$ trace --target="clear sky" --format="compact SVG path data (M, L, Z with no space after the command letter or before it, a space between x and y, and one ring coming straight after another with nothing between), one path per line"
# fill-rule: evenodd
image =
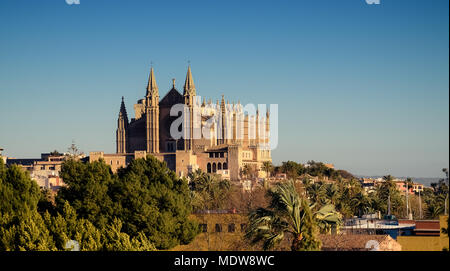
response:
M332 163L355 174L372 175L391 174L397 176L437 177L449 163L449 0L381 0L381 5L367 5L365 0L239 1L148 1L80 0L80 5L68 5L65 0L1 0L0 5L0 144L6 155L18 158L39 157L40 153L53 150L66 151L73 139L83 152L100 150L115 153L115 132L121 96L125 96L129 116L133 114L132 104L144 96L151 60L154 67L161 98L170 89L172 77L177 79L177 88L181 91L190 59L198 95L217 100L223 93L227 99L244 103L275 103L279 105L279 146L273 153L274 164L289 160L303 162L314 160Z

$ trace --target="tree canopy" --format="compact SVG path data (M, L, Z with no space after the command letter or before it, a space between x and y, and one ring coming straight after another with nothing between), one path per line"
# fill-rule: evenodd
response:
M73 160L66 161L62 166L61 175L67 185L58 192L54 206L45 190L41 191L35 181L31 180L29 174L17 166L7 167L0 161L0 230L0 250L67 250L67 241L72 240L79 244L79 250L144 250L167 249L190 242L198 232L198 225L188 218L191 212L189 189L186 181L176 177L175 173L169 170L164 163L151 156L144 159L138 159L132 162L129 167L121 170L117 175L112 173L110 167L102 161L89 163Z

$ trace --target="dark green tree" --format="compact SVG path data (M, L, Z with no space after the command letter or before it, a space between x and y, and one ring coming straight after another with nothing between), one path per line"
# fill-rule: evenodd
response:
M113 220L113 204L110 195L110 189L115 180L115 176L113 175L109 166L105 164L103 160L90 163L85 163L71 159L63 163L60 175L68 186L61 188L56 197L56 203L59 211L62 212L64 207L65 201L68 201L75 210L78 216L90 220L96 227L103 228L107 226L105 225Z
M137 159L131 162L127 168L122 168L118 173L119 177L119 181L115 182L112 192L112 199L115 204L114 211L114 215L123 222L123 231L128 234L131 238L138 237L141 232L144 233L157 249L169 249L179 244L187 244L195 237L198 232L198 225L188 218L191 212L191 205L188 185L186 180L177 178L174 172L168 169L165 163L160 161L153 156L149 155L144 159Z
M38 202L41 196L39 187L35 181L31 180L29 174L16 165L13 165L8 168L4 167L3 162L0 162L0 172L1 176L0 183L0 212L13 214L16 216L29 215L29 211L35 211Z
M35 181L31 180L30 175L18 166L14 165L8 168L5 167L1 158L0 160L0 251L15 250L52 250L56 249L52 237L47 229L41 216L37 211L37 205L41 195L39 188Z

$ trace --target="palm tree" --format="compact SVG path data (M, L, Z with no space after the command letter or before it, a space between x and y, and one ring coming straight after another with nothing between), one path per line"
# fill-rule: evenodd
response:
M251 167L249 166L251 165L245 164L241 170L241 174L246 178L253 177L251 176L253 172L253 171Z
M195 210L202 209L219 209L223 207L227 197L230 190L230 183L226 180L222 180L218 178L214 175L206 173L200 170L198 170L188 175L190 180L189 184L191 193L191 202Z
M444 173L446 177L444 180L445 185L446 183L446 188L445 195L446 193L445 203L445 207L444 214L447 215L448 215L448 198L449 190L448 192L449 180L449 172L448 168L443 168L442 170Z
M363 214L367 214L370 208L371 203L370 202L369 198L361 191L362 192L357 193L351 200L350 202L353 208L358 211L358 215L360 216Z
M426 211L428 216L433 219L439 217L439 215L443 213L443 206L440 204L438 204L434 202L433 203L427 206L427 210Z
M269 161L264 161L262 165L262 169L267 173L266 178L269 178L270 176L271 171L273 170L273 166L271 162Z
M313 183L313 184L309 186L307 192L309 197L312 201L314 203L319 207L324 203L323 200L324 202L325 193L326 193L324 184L321 182L316 182L318 183Z
M413 182L411 178L407 178L405 182L406 186L406 217L409 218L409 198L408 200L409 194L409 187L412 187L413 186Z
M335 204L337 200L339 197L339 191L337 185L333 183L334 184L330 184L326 185L325 192L325 193L331 204Z
M336 211L335 206L331 204L327 204L314 213L314 217L317 222L319 227L321 231L321 233L330 233L333 227L337 229L341 224L342 226L342 214Z
M396 189L396 186L394 182L393 183L394 177L390 175L388 175L383 177L383 178L385 181L382 185L382 190L381 190L384 196L387 196L388 204L388 215L391 215L391 196L393 189Z
M271 199L269 209L259 208L249 214L249 226L245 236L254 244L262 242L264 250L272 249L280 243L284 239L286 235L290 235L293 239L291 245L291 250L295 251L304 250L320 250L320 241L317 237L318 230L311 211L309 204L306 199L300 197L297 192L293 181L279 184L272 190L268 192Z

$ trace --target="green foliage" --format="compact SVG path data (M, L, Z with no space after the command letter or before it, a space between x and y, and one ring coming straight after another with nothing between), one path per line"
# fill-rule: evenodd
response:
M423 196L424 201L426 204L426 216L429 218L434 219L445 213L445 206L447 202L447 209L449 205L449 196L448 198L449 191L448 174L448 170L446 167L442 170L446 177L441 179L436 183L431 184L432 189L428 189L424 191ZM448 215L448 208L447 213Z
M66 241L73 240L78 242L80 250L133 250L144 251L169 248L190 242L198 232L198 225L187 218L191 211L189 189L186 181L178 179L164 164L150 156L145 159L135 160L127 169L123 169L118 175L114 175L103 161L85 164L80 161L68 160L63 165L61 175L68 186L61 189L56 197L54 207L51 192L40 189L27 173L17 166L6 167L0 162L0 250L66 250Z
M216 175L209 174L201 171L202 170L197 170L189 175L190 180L189 185L191 192L192 204L194 211L205 210L211 210L224 209L226 205L231 192L231 183L227 180L222 180Z
M56 209L54 205L54 197L50 189L45 188L41 188L40 191L40 196L37 207L38 211L41 215L45 213L46 212L48 212L52 214L56 214Z
M315 177L324 178L324 177L336 180L340 178L351 179L356 178L351 174L344 170L336 170L332 168L327 167L324 163L320 162L310 161L305 165L291 161L282 162L282 166L275 168L275 172L281 172L286 173L288 178L295 179L300 176L307 175Z
M249 221L250 223L245 236L254 244L262 242L264 250L274 249L282 240L286 238L286 234L290 235L293 239L291 247L292 251L313 250L320 250L320 241L317 237L318 229L307 200L299 196L292 181L287 183L279 184L272 190L268 191L271 198L271 202L269 208L259 208L249 214Z
M28 173L23 171L18 165L13 165L7 169L1 169L2 173L2 176L0 180L0 210L4 213L14 213L19 216L23 215L26 216L29 211L35 210L37 204L40 198L40 190L38 185L29 177Z
M391 213L398 217L402 216L405 213L403 212L405 204L404 198L400 192L397 188L395 182L393 181L394 177L388 175L383 177L385 181L381 185L376 188L375 197L376 205L378 210L385 214L389 214L389 201L391 206Z
M55 248L53 240L46 227L44 221L41 216L37 211L37 205L41 195L38 185L34 181L30 179L29 175L18 166L14 165L8 168L6 168L1 161L0 164L0 250L54 250Z
M342 224L342 215L338 212L336 211L335 206L331 204L327 204L314 213L314 217L317 222L319 228L321 233L331 233L331 232L333 228L337 230Z
M115 180L115 176L113 175L109 166L102 161L96 161L92 163L85 163L71 159L63 163L60 175L68 186L60 189L56 198L57 208L61 211L64 206L64 202L68 201L80 217L87 219L93 223L97 227L104 228L108 222L112 221L113 211L113 204L110 196L109 191Z
M264 170L265 171L267 175L266 177L270 177L270 175L272 172L274 168L271 162L270 161L267 161L263 162L262 166L262 170Z
M304 166L301 164L297 163L293 161L288 161L286 162L282 162L282 164L280 168L281 172L286 173L287 177L291 179L294 179L300 175L304 174L305 172Z
M337 201L339 198L339 189L337 185L333 183L332 183L325 185L325 195L327 199L327 201L334 205Z
M4 179L4 175L5 175L7 169L4 163L4 160L0 158L0 182Z
M115 203L115 210L114 215L122 220L124 231L132 237L139 237L139 232L143 232L158 249L168 249L180 244L185 244L191 241L198 232L198 227L195 222L191 221L188 217L191 212L190 198L188 185L186 181L177 178L174 172L169 170L165 164L152 156L147 156L147 159L139 159L132 161L128 167L119 171L119 181L115 183L112 192L112 199Z
M323 182L317 182L309 185L306 189L308 197L319 209L323 204L327 203L326 202L325 198L326 194L326 188Z
M109 225L105 228L103 237L105 245L104 249L108 251L148 251L155 250L154 246L145 235L141 232L135 237L132 238L127 234L122 231L123 222L116 218L111 225Z
M8 251L12 250L29 251L55 250L56 248L52 238L40 214L35 211L30 211L26 214L22 213L22 217L12 217L7 214L2 216L0 224L0 250Z
M246 164L240 169L240 174L241 178L252 179L253 179L257 176L256 167L257 166Z
M352 199L351 197L350 203L352 207L353 210L360 216L367 214L369 214L372 210L371 206L372 208L371 200L363 191L359 191Z

